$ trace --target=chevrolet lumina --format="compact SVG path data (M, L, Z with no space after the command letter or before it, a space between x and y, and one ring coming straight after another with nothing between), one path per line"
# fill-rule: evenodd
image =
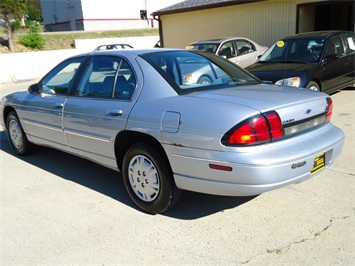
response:
M66 59L51 70L37 83L32 85L26 90L9 94L1 100L0 123L6 130L10 144L17 155L29 154L39 145L52 147L90 160L121 172L129 195L137 206L145 212L155 214L164 212L177 203L184 190L218 195L235 196L255 195L303 181L321 172L335 161L341 153L344 140L343 131L330 122L333 106L332 99L323 93L300 88L294 88L263 84L252 75L229 61L207 52L162 48L164 49L95 51ZM204 76L204 72L212 77L210 83L198 83L194 75Z

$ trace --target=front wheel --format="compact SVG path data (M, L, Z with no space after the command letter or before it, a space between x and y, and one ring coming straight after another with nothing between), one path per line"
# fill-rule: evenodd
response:
M129 195L133 201L139 208L148 213L155 214L161 213L167 210L177 203L181 196L182 191L176 187L171 170L166 159L157 151L149 145L142 143L136 143L127 152L124 158L122 172L126 189Z
M25 155L31 153L33 150L33 144L29 142L17 116L15 112L10 112L6 120L6 129L9 142L15 153L19 155Z
M204 85L208 85L212 83L212 81L210 77L206 76L202 76L198 79L197 84Z
M307 86L307 88L311 90L320 91L319 85L315 82L311 81Z

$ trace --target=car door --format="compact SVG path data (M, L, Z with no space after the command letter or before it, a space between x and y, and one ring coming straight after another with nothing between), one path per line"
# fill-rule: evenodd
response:
M235 46L238 53L237 62L237 63L240 67L244 68L254 63L258 60L258 52L256 51L256 47L252 43L247 40L243 39L239 39L234 41Z
M355 57L355 34L352 32L348 32L346 33L341 34L345 48L345 57L346 57L345 61L346 61L343 68L342 67L343 71L340 82L342 84L346 84L351 85L355 83L354 79Z
M349 65L348 59L350 59L346 55L344 45L340 35L332 36L328 41L326 45L324 57L322 60L322 74L321 78L323 82L323 91L329 93L336 90L341 87L344 83L343 78L346 72L346 65Z
M237 54L235 50L235 48L232 41L227 41L220 45L219 51L218 49L217 54L218 55L233 62L233 63L237 63Z
M38 144L47 145L62 149L67 149L67 143L64 134L62 124L62 111L66 101L70 87L74 80L80 66L85 59L85 57L78 57L63 61L46 75L38 84L31 86L33 88L37 87L37 90L30 93L24 101L24 106L21 112L22 122L28 133L29 139Z
M115 156L114 145L117 134L125 128L126 122L133 105L132 97L136 86L136 79L133 69L125 59L116 56L96 55L91 60L83 74L82 79L78 85L77 89L69 96L65 104L63 119L64 132L69 145L72 152L96 161L102 164L113 167L117 167Z

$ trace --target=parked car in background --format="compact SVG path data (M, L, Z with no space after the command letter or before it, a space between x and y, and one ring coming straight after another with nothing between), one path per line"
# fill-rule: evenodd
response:
M95 51L110 50L115 50L119 49L117 50L126 49L133 49L134 47L128 44L109 44L105 45L101 45L96 48Z
M234 38L225 38L213 39L201 41L194 42L187 46L186 49L193 50L205 51L210 52L225 58L235 63L240 67L244 68L256 62L259 56L263 54L269 47L262 46L251 40L243 37L236 37Z
M271 83L296 87L303 87L324 92L328 94L347 87L352 86L355 82L355 73L354 69L355 65L355 36L354 32L340 31L318 31L299 34L285 38L277 42L260 58L258 62L246 68L250 72L260 79L267 83Z
M179 49L151 49L145 50L129 49L93 52L75 56L63 61L51 70L37 83L30 86L27 91L16 92L3 98L0 105L0 123L6 130L11 147L17 155L29 154L36 145L48 146L89 159L110 168L121 171L126 189L135 204L145 212L156 214L165 211L178 202L183 190L219 195L234 196L255 195L305 180L319 173L333 163L341 153L344 141L344 133L330 122L333 106L331 98L323 93L300 88L280 87L263 84L251 74L231 62L211 53ZM197 79L191 80L190 73L196 71L196 67L213 75L213 82L200 84Z

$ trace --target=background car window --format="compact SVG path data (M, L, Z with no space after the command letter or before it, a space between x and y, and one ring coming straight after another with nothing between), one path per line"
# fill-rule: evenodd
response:
M85 60L84 56L79 58L71 59L67 60L60 64L49 73L45 76L41 83L42 87L42 93L48 94L65 95L69 92L70 87L74 79L75 74L80 66L80 64Z
M233 44L231 43L233 42L228 42L224 43L221 47L219 52L218 55L223 56L224 56L228 59L232 57L235 57L236 55Z
M192 44L186 47L186 49L191 50L195 50L204 51L212 53L216 53L216 51L218 47L218 45L213 43L200 43L198 44Z
M279 41L276 43L262 55L259 61L262 62L275 62L284 61L285 59L283 58L286 53L286 52L288 45L289 44L282 41Z
M313 39L315 40L310 40L308 44L308 49L312 57L317 60L319 59L322 53L322 52L324 45L324 39Z
M248 41L244 40L237 40L235 43L236 46L238 50L238 55L242 55L250 53L256 51L256 49L254 45Z
M332 55L336 54L340 56L344 55L344 49L343 44L341 40L340 36L337 36L329 40L328 45L327 44L326 56L331 55Z
M343 35L346 48L347 51L346 52L347 54L351 54L355 53L355 34L347 33Z

